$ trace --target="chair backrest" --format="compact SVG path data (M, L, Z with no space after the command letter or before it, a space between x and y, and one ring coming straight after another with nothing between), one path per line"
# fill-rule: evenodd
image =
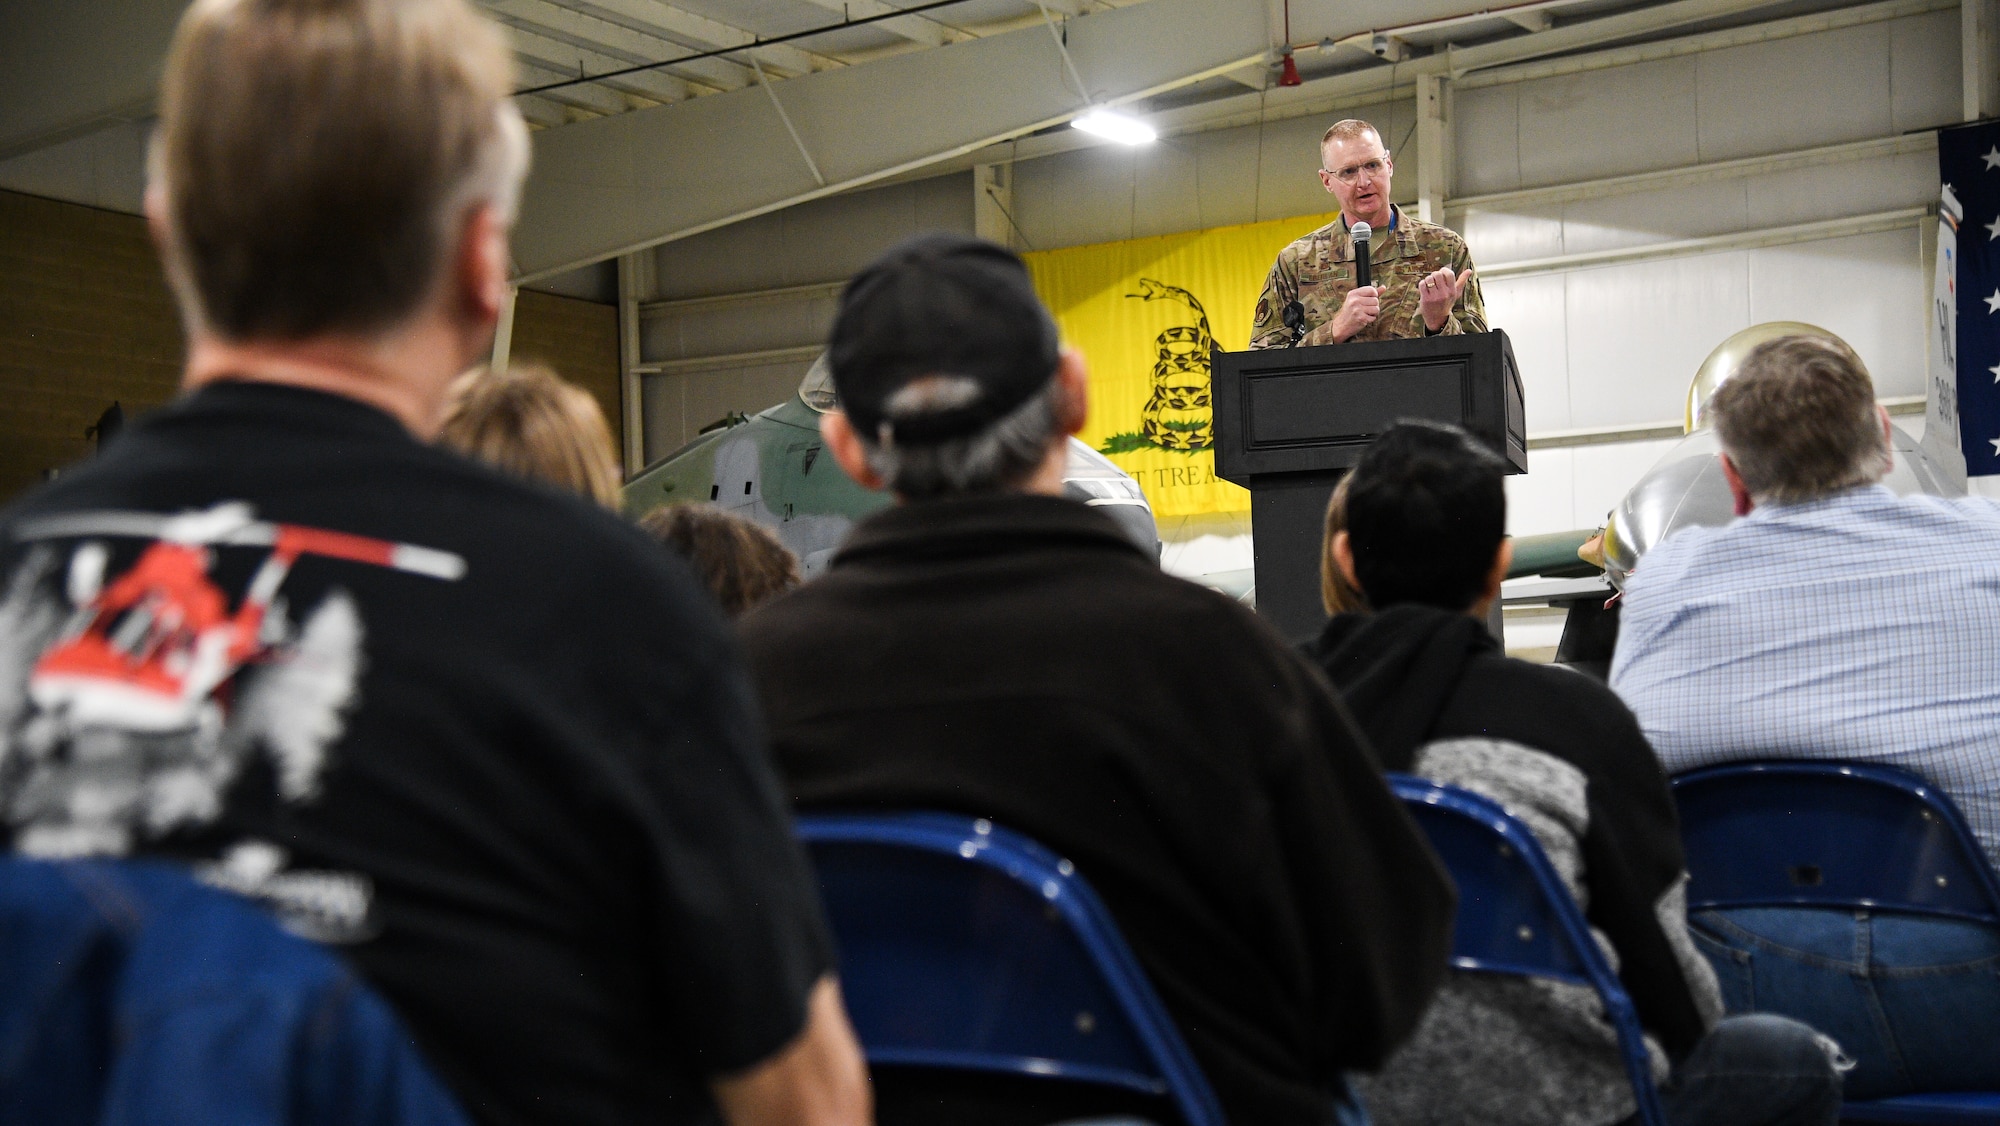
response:
M1612 966L1590 933L1588 923L1530 829L1493 800L1473 792L1420 778L1391 774L1389 779L1453 877L1459 896L1451 965L1463 971L1542 977L1588 986L1598 993L1618 1039L1621 1058L1633 1090L1641 1123L1662 1126L1666 1122L1651 1080L1651 1066L1636 1010Z
M226 1122L340 1123L344 1126L466 1126L463 1112L430 1072L394 1013L330 951L289 934L248 900L199 884L178 864L131 860L43 861L0 856L0 1064L0 1122L113 1126L192 1126Z
M810 851L841 956L842 989L849 1012L870 1063L1058 1078L1115 1087L1171 1101L1189 1126L1222 1126L1219 1102L1104 907L1073 866L1034 842L985 821L948 813L803 815L797 826Z
M2000 922L2000 885L1973 835L1947 797L1916 775L1888 767L1815 761L1756 761L1706 768L1673 779L1690 879L1690 909L1766 906L1807 906L1896 911Z

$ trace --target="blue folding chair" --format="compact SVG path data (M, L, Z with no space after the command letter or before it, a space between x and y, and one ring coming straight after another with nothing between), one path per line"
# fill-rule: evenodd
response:
M1697 770L1672 780L1689 871L1689 910L1792 906L1908 913L1970 920L2000 927L2000 885L1971 831L1947 797L1916 775L1889 767L1816 761L1751 761ZM1953 1092L1846 1103L1841 1116L1848 1123L2000 1123L2000 1093Z
M1454 879L1459 896L1451 965L1465 971L1546 978L1594 988L1616 1033L1621 1056L1643 1126L1665 1126L1666 1119L1651 1077L1651 1066L1634 1004L1594 938L1582 913L1531 831L1495 801L1475 793L1411 776L1389 775L1393 790L1405 802Z
M981 1072L1104 1085L1168 1101L1188 1126L1223 1126L1224 1119L1213 1091L1101 902L1071 864L1021 835L966 816L934 813L803 815L797 827L811 854L840 951L842 994L871 1064Z

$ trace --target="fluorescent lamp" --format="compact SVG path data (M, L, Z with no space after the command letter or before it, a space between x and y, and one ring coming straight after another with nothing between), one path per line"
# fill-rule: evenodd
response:
M1072 120L1073 128L1119 143L1133 146L1151 143L1157 139L1157 131L1146 122L1116 111L1100 108L1091 110Z

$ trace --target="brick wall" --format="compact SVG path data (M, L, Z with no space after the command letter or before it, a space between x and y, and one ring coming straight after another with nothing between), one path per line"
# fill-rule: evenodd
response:
M182 355L181 334L173 303L140 217L0 190L0 503L10 500L54 470L88 456L93 448L84 431L116 400L128 419L171 398L177 388Z
M178 388L183 346L177 315L141 217L0 190L0 504L12 499L53 471L89 456L94 446L84 433L115 400L128 420L170 399ZM597 397L616 436L621 424L616 306L522 290L516 308L512 355L542 359Z
M622 428L617 306L522 289L517 298L510 357L545 361L561 375L591 393L602 407L616 444Z

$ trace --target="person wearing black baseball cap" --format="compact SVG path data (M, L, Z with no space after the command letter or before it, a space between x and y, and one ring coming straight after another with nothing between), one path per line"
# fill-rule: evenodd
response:
M959 236L927 235L902 243L862 271L843 292L828 351L839 408L822 417L822 436L843 470L900 502L860 522L823 576L747 614L740 633L761 693L779 768L799 808L938 809L986 818L1036 839L1073 862L1109 907L1234 1122L1302 1126L1362 1122L1344 1073L1375 1066L1410 1032L1443 974L1455 904L1451 885L1326 684L1272 631L1232 599L1170 576L1101 512L1061 495L1067 441L1087 417L1084 360L1062 346L1019 258L999 246ZM1110 1112L1172 1117L1156 1101L1054 1080L931 1075L875 1068L878 1122L1041 1123Z

